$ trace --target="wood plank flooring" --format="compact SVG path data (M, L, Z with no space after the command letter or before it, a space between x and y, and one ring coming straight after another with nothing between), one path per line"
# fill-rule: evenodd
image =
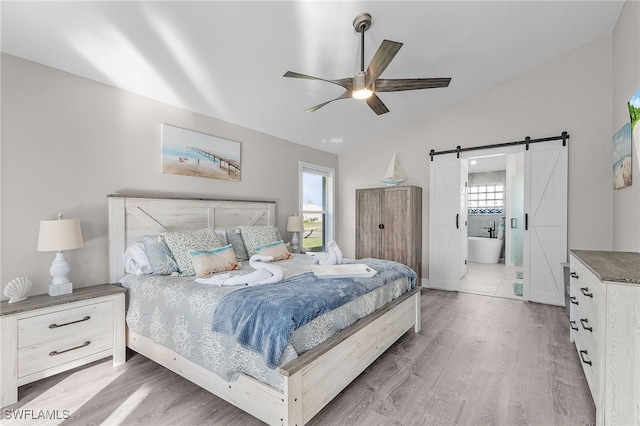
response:
M568 320L562 308L478 295L427 290L422 293L422 332L408 332L310 422L315 425L577 425L595 424L595 409L575 349L568 339ZM114 368L108 359L21 387L18 403L3 409L2 425L60 424L67 425L257 425L261 422L182 378L139 355L131 352L127 364ZM14 420L7 417L6 410L49 410L68 411L70 417L43 421Z

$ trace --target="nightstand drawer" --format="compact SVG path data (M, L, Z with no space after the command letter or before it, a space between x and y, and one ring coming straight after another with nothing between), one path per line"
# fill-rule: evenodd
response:
M37 344L60 341L81 334L85 335L87 331L93 331L93 335L108 332L113 326L113 301L97 303L63 310L42 315L38 315L18 320L18 347L23 348Z
M60 339L55 340L32 345L18 350L18 378L64 364L71 361L78 359L103 351L113 348L113 332L112 323L101 322L96 328L90 329L86 329Z

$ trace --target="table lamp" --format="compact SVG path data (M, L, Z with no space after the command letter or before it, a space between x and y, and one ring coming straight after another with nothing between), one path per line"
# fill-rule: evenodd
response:
M293 253L300 253L300 246L299 248L300 241L298 235L298 233L304 230L303 218L299 216L295 215L293 216L289 216L287 220L287 224L286 229L289 232L294 232L291 241L291 248Z
M49 286L48 295L55 296L72 293L73 289L72 283L67 277L70 271L70 265L64 254L64 250L69 250L83 247L83 241L79 219L62 219L62 215L60 212L57 220L41 220L40 226L37 251L57 251L49 272L53 278Z

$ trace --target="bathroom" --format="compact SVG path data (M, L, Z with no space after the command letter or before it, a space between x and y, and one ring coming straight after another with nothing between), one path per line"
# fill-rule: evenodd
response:
M504 297L521 298L522 281L524 188L523 181L524 156L520 153L515 153L469 158L466 195L467 227L467 273L461 281L461 291Z

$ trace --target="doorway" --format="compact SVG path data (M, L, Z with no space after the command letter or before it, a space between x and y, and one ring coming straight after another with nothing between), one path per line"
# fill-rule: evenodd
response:
M523 300L523 245L522 218L524 207L524 189L523 184L524 156L522 152L483 155L468 158L466 182L466 204L462 207L467 213L467 240L461 243L467 245L462 251L467 253L467 267L460 278L460 292Z
M512 143L507 146L468 149L461 151L444 151L438 156L432 156L430 167L429 237L429 287L443 290L460 291L461 279L469 274L467 231L467 201L469 161L473 158L503 155L507 155L507 169L518 170L518 164L522 164L522 178L515 177L517 173L506 171L509 176L503 188L507 193L516 182L523 187L523 217L517 217L507 203L504 225L504 239L508 247L503 256L505 266L518 266L518 253L511 249L518 247L514 242L522 232L522 299L529 301L564 306L564 272L562 264L567 260L567 212L568 156L566 141L561 144L556 141L560 138L548 138L532 145L527 138L526 144ZM497 233L499 226L497 222L495 227L487 226ZM522 154L523 161L510 154Z

